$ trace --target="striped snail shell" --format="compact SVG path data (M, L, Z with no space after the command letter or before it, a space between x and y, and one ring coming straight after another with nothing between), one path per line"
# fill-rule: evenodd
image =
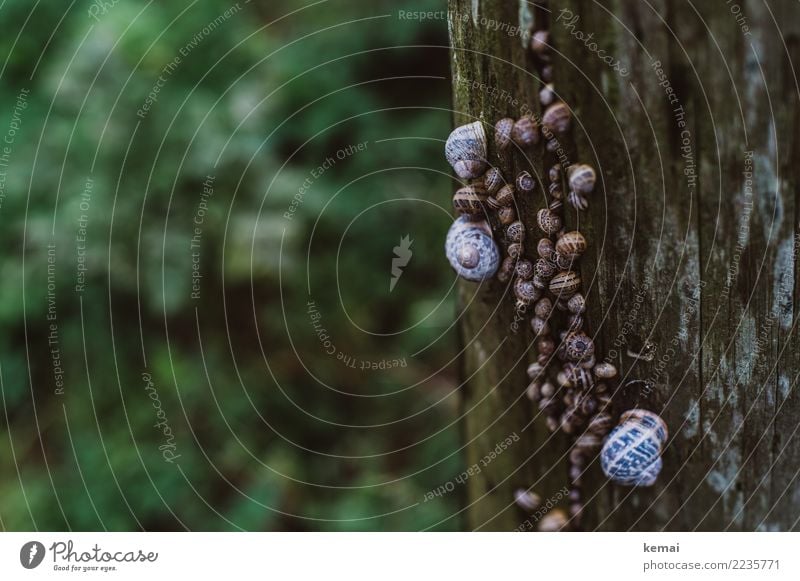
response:
M569 109L563 102L559 101L549 106L545 111L542 118L542 124L548 128L551 132L560 133L564 133L569 130L571 119L571 114Z
M596 173L593 167L586 164L579 164L570 167L568 173L568 181L571 190L577 193L585 195L593 193L596 181Z
M540 318L545 319L549 318L551 314L553 309L553 305L551 300L547 297L543 297L535 304L534 311L535 315Z
M486 173L483 179L485 188L490 195L495 193L504 183L504 179L501 171L495 167L491 167Z
M596 365L593 370L595 375L598 379L612 379L617 376L617 370L615 366L610 363L604 362Z
M567 196L568 201L575 209L579 211L583 211L587 209L589 204L585 196L576 192L572 191Z
M446 158L458 176L463 179L475 179L482 175L487 166L487 143L485 131L483 125L479 120L475 122L457 127L451 133L446 142L445 149Z
M516 188L522 192L527 194L533 191L535 187L535 181L531 174L526 171L524 171L517 175L516 182Z
M563 205L562 201L558 199L553 199L548 205L548 209L549 209L554 212L560 213L562 209Z
M541 336L549 334L550 330L549 325L547 321L538 317L533 317L530 322L532 330L536 336Z
M510 118L501 118L495 125L495 132L494 136L497 149L502 152L507 148L511 141L511 135L514 124L514 120Z
M547 151L553 153L559 150L560 145L557 139L553 138L546 141L545 148ZM549 128L545 128L548 132L549 132Z
M448 231L445 248L448 260L458 275L467 280L478 282L491 278L497 270L500 263L500 252L493 238L488 224L484 221L471 221L465 216L459 216Z
M508 246L507 251L508 256L515 259L521 256L523 252L523 245L520 243L513 243Z
M506 231L506 236L510 243L523 243L525 236L525 228L521 221L516 221L509 225Z
M545 371L545 366L537 362L535 362L530 364L527 368L527 375L531 380L535 381L543 375Z
M603 471L609 479L618 484L630 486L650 486L654 484L662 467L661 453L668 434L666 423L656 414L642 409L632 409L622 414L619 424L608 436L603 446L600 456Z
M534 286L531 280L525 280L521 278L516 278L514 285L514 290L515 296L520 304L525 305L537 300L541 295L541 291Z
M512 131L512 138L515 143L521 147L527 147L539 143L539 129L535 121L532 116L526 115L517 120L514 125Z
M531 49L534 54L542 60L549 61L550 53L549 55L550 47L550 38L548 30L540 30L532 33L531 44Z
M515 208L508 206L503 206L498 209L497 213L499 221L504 225L509 225L514 222L517 218Z
M555 274L556 270L555 265L546 259L540 257L536 262L534 266L534 274L544 279L549 279Z
M550 279L549 289L551 293L557 297L570 297L581 289L581 281L580 277L576 272L568 270L563 270Z
M537 253L540 257L548 260L552 260L555 251L554 249L554 245L551 239L547 238L541 238L537 244Z
M613 428L613 419L611 415L604 412L600 412L591 419L587 427L587 432L601 437L608 433Z
M488 198L485 188L480 183L459 188L453 196L452 200L454 209L459 213L474 216L482 215L486 209Z
M591 338L583 332L578 331L569 334L565 339L565 352L566 356L570 361L577 362L593 356L595 349L594 343Z
M555 351L555 344L553 339L546 337L542 337L537 340L536 345L537 352L541 355L548 357L552 355ZM536 303L537 306L542 299ZM547 318L543 317L545 319Z
M552 182L549 187L549 192L551 196L555 199L559 200L563 198L563 192L560 181L556 182Z
M514 203L515 187L511 184L506 184L498 191L494 197L496 201L499 206L512 206Z
M515 259L509 256L504 259L501 264L498 270L497 275L497 280L504 284L509 282L514 272Z
M575 293L567 302L567 307L569 311L573 314L581 314L585 312L585 299L582 293Z
M548 83L539 91L539 98L541 105L546 106L552 104L555 99L555 95L554 86L552 83Z
M534 267L532 262L526 259L518 260L515 268L515 272L517 276L521 278L526 280L532 278L533 276Z
M557 240L555 247L556 251L562 255L573 260L579 258L585 251L587 247L587 243L585 238L579 231L576 230L567 232Z
M562 222L561 217L550 209L540 209L537 213L537 224L539 227L545 234L552 235L559 231L562 226Z
M557 251L555 251L553 261L559 269L564 270L568 270L571 268L573 260L563 255Z

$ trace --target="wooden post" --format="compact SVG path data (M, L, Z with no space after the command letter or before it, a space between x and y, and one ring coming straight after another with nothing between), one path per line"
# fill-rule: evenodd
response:
M540 112L536 97L541 82L520 37L511 27L541 26L547 19L554 45L555 90L574 112L570 157L597 167L600 181L580 224L591 246L580 265L589 303L589 324L601 354L620 368L623 379L615 400L620 410L637 405L660 413L671 430L662 473L654 488L632 489L611 485L596 465L591 467L584 520L585 530L800 530L800 392L797 388L800 354L795 306L798 296L797 252L800 247L798 220L800 84L796 70L799 24L789 3L736 1L707 3L567 0L543 9L505 0L449 0L455 120L458 124L477 119L492 124L502 116L520 117L527 107ZM460 297L463 346L463 407L468 466L492 458L468 483L467 528L485 530L512 530L524 524L527 516L513 505L513 489L530 486L546 500L567 485L567 438L549 434L525 395L527 363L535 357L527 320L513 333L513 292L497 282L481 285L461 283ZM491 160L513 174L524 167L542 175L542 157L503 159L490 150ZM533 215L543 195L523 202L522 218L535 238ZM515 432L520 440L491 458L497 444ZM576 212L569 210L568 223L576 226Z

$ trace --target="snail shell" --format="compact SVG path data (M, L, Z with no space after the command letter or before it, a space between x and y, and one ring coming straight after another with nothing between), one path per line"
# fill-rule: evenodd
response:
M559 215L549 209L540 209L537 214L537 223L539 227L545 234L552 235L559 231L562 226L562 221Z
M541 74L542 80L546 83L551 83L553 80L553 65L544 65L541 70Z
M511 141L511 136L514 124L514 120L510 118L502 118L495 125L495 132L494 136L497 149L502 152L507 148Z
M554 256L554 245L551 239L547 238L541 238L537 244L537 253L540 257L548 260L552 260Z
M486 173L483 179L485 188L490 195L495 193L504 183L504 179L501 171L495 167L491 167Z
M532 262L526 259L522 259L517 262L515 270L517 276L521 278L526 280L532 278L533 276L534 267Z
M533 317L531 320L531 327L535 335L540 336L549 334L550 330L549 325L547 321L538 317Z
M587 243L585 237L578 231L571 231L565 233L563 236L559 238L555 245L556 251L562 255L573 260L579 258L585 251L587 247Z
M561 254L557 250L554 253L554 262L559 269L563 270L567 270L571 268L573 260Z
M561 189L561 185L560 181L558 182L554 182L550 184L549 188L549 192L551 196L555 199L560 200L563 198L563 190Z
M662 467L661 452L667 438L667 425L656 413L641 409L634 409L626 412L621 416L619 425L609 434L603 446L600 456L602 469L608 478L618 484L632 486L649 486L654 484Z
M544 297L536 303L534 310L535 315L543 319L548 319L552 313L553 307L552 301L548 297Z
M504 225L509 225L514 222L517 218L515 209L513 207L505 206L499 208L497 212L499 221Z
M541 377L545 371L545 366L537 362L530 364L527 368L527 374L530 379L535 381Z
M533 33L531 40L531 49L534 54L542 60L549 61L550 41L550 36L548 30L540 30Z
M536 345L537 352L541 355L548 357L552 355L555 351L555 344L553 340L547 337L542 337L537 340Z
M580 293L575 293L567 302L567 307L571 313L576 314L581 314L585 312L585 300L584 296Z
M514 494L515 502L519 507L527 511L532 512L536 510L541 503L541 497L532 491L521 489L517 489Z
M534 266L534 274L539 277L546 280L551 278L555 274L556 270L555 265L546 259L540 257L536 262Z
M532 281L519 278L516 278L514 285L514 289L515 295L520 304L525 305L537 300L541 295L541 291L535 287Z
M497 270L500 263L500 252L491 234L491 230L485 221L471 221L465 216L460 216L450 228L447 235L445 248L448 260L459 276L467 280L478 282L491 278Z
M579 164L570 167L568 173L568 179L571 190L577 193L585 195L593 193L596 182L596 173L593 167L586 164Z
M539 98L541 105L546 106L552 104L555 99L555 95L554 86L552 83L548 83L539 91Z
M512 131L512 138L515 143L521 147L526 147L537 144L539 140L539 130L535 120L530 116L524 116L515 122Z
M476 184L463 187L456 191L453 197L453 205L455 210L460 213L474 216L484 214L488 198L488 195L483 185Z
M567 516L565 512L558 508L554 508L540 520L538 528L540 532L555 532L560 531L566 527L568 522Z
M502 283L507 283L510 281L514 271L515 262L514 258L509 256L503 260L497 273L497 279Z
M535 187L535 181L529 172L523 171L517 176L516 181L516 185L517 189L526 194L532 192Z
M611 363L603 362L595 366L593 371L595 375L598 379L612 379L617 376L617 370L615 366Z
M556 183L560 183L562 175L562 171L561 166L558 162L549 169L548 176L551 182Z
M501 206L512 206L514 202L515 187L511 184L506 184L499 190L495 196L497 203Z
M508 256L515 259L521 256L523 252L523 245L520 243L513 243L508 246L507 251ZM502 216L501 219L502 221Z
M595 350L594 343L585 333L579 331L571 333L565 338L565 353L567 358L572 361L576 362L593 356Z
M525 236L525 228L521 221L516 221L509 225L506 231L506 235L510 243L523 243Z
M547 127L550 131L557 133L564 133L569 130L571 119L571 114L569 109L564 103L559 101L549 106L545 111L542 118L542 124Z
M575 209L579 211L583 211L587 209L589 204L587 199L583 195L573 191L571 191L568 196L568 201Z
M445 149L446 158L458 176L463 179L474 179L480 177L487 167L487 143L485 131L483 125L479 120L475 122L457 127L451 133L446 142Z
M557 274L550 280L549 289L552 294L558 297L569 297L579 291L581 286L581 281L580 277L575 271L563 270Z

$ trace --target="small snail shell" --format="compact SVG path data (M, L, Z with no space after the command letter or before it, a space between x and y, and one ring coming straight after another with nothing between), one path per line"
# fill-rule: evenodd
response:
M617 376L617 371L616 367L612 364L605 362L603 362L596 365L593 370L595 375L598 379L612 379Z
M491 278L497 270L500 263L500 252L493 238L488 224L484 221L471 221L465 216L460 216L453 224L448 231L445 248L448 260L459 276L467 280L479 282Z
M533 191L535 187L535 181L529 172L523 171L517 176L516 181L516 185L517 189L526 194L527 194Z
M523 252L523 247L521 243L513 243L508 246L507 251L508 256L515 259L521 256ZM502 222L502 215L501 220Z
M576 449L580 451L583 455L588 456L593 454L600 450L602 443L602 437L591 431L589 427L587 427L587 431L580 435L576 440L574 445ZM593 417L589 424L591 426L594 422L595 418L599 418L608 417L610 420L610 416L600 414Z
M445 147L445 155L448 161L458 176L463 179L475 179L482 175L487 166L487 143L485 131L483 125L479 120L469 124L460 126L453 130L447 140Z
M497 212L499 221L504 225L508 225L514 222L517 218L516 212L514 208L509 206L505 206L499 208Z
M525 235L525 228L521 221L516 221L509 225L506 231L506 235L510 243L520 243L524 241Z
M521 508L527 511L532 512L536 510L541 503L541 497L532 491L521 489L517 489L514 494L515 503Z
M495 132L494 137L496 146L499 151L503 151L507 148L511 141L511 135L514 124L514 120L510 118L502 118L495 125Z
M531 44L531 49L534 54L542 60L549 60L550 42L549 32L545 30L540 30L532 33Z
M560 531L566 527L568 522L567 516L564 511L558 508L554 508L540 520L538 528L540 532L556 532Z
M551 300L547 297L542 297L536 304L534 310L535 315L543 319L548 319L552 313L553 305Z
M540 257L548 260L552 260L555 251L553 242L548 238L541 238L537 244L537 253Z
M585 251L587 247L587 243L585 237L578 231L571 231L566 233L556 241L555 248L557 252L573 260L579 258Z
M476 184L463 187L456 191L452 199L454 208L457 212L474 216L483 214L486 208L488 197L487 193L483 185Z
M532 280L535 287L543 292L546 288L547 290L548 285L547 281L542 277L536 274L535 273Z
M541 384L536 381L532 381L528 386L526 390L526 395L530 400L534 402L538 402L541 398L540 390Z
M574 332L567 335L565 342L565 353L568 359L575 362L591 357L595 352L594 342L584 332Z
M537 336L549 334L550 330L549 325L547 321L538 317L533 317L530 324L533 331Z
M544 65L541 70L541 75L542 79L545 83L549 83L553 81L553 69L552 65Z
M549 289L552 294L558 297L569 297L580 290L581 284L580 276L575 271L564 270L555 275L550 281Z
M527 374L530 379L534 381L538 380L545 372L545 366L535 362L531 364L527 367Z
M530 116L523 116L515 122L512 131L512 140L518 145L523 148L537 144L539 140L539 130L535 120Z
M592 167L586 164L579 164L570 167L568 173L568 180L571 190L577 193L585 195L591 193L594 189L596 181L596 172Z
M563 191L561 188L561 182L552 182L549 187L549 192L551 196L555 199L560 200L563 198Z
M636 486L649 486L654 484L662 467L661 452L667 438L667 426L658 414L642 409L634 409L626 412L621 416L619 425L610 433L605 442L600 455L602 469L608 478L621 485Z
M547 151L553 153L559 150L560 146L559 142L555 139L548 139L550 140L546 141L545 147Z
M515 260L511 257L506 257L502 262L498 270L497 275L497 279L502 283L508 283L511 279L514 272Z
M541 105L545 106L552 104L555 99L555 95L554 86L552 83L548 83L540 90L539 94L539 98Z
M552 355L555 351L555 344L553 340L546 337L542 337L537 340L536 345L537 352L541 355L548 357ZM539 304L537 301L537 305Z
M567 270L571 268L573 260L563 255L556 251L554 254L554 262L559 269L563 270Z
M499 190L495 196L497 203L501 206L512 206L514 202L515 187L511 184L506 184Z
M541 396L547 398L551 398L556 394L556 389L553 384L549 382L545 382L540 389Z
M589 204L587 199L583 195L573 191L568 194L568 201L575 209L579 211L583 211L587 209Z
M517 299L521 305L526 305L538 299L541 295L541 291L535 287L531 281L517 278L514 284L514 291Z
M563 205L562 201L558 199L553 199L548 205L548 209L549 209L554 212L559 213L560 213L563 206Z
M534 267L532 262L526 259L520 259L516 265L515 272L517 275L519 277L526 280L532 278L533 274Z
M564 133L570 128L571 114L569 109L564 103L559 101L549 106L545 111L542 118L542 124L547 127L550 131L557 133Z
M539 277L546 280L551 278L556 273L556 268L554 264L547 260L540 257L536 262L534 266L534 274Z
M559 215L548 209L540 209L537 214L537 223L539 227L545 234L552 235L559 231L562 226L562 221Z
M589 422L587 429L587 435L592 434L596 437L601 437L608 433L613 426L613 419L611 415L607 413L601 412L594 416ZM598 442L598 449L603 442Z
M551 182L556 183L560 183L562 177L562 173L561 164L556 163L549 169L548 176Z
M491 167L486 173L483 179L486 190L489 195L494 194L504 183L504 179L501 171L495 167Z
M567 307L571 313L576 314L581 314L585 312L585 300L584 296L580 293L575 293L567 302Z

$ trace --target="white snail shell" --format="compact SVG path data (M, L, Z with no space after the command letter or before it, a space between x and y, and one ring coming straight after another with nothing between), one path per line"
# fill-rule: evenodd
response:
M445 147L445 155L448 161L458 176L463 179L474 179L482 176L487 166L487 139L483 125L479 120L469 124L460 126L453 130L447 140Z
M469 281L479 282L493 277L500 263L500 252L492 236L490 228L484 220L472 221L466 216L460 216L449 229L445 246L447 259L458 275Z
M600 456L602 469L608 478L619 484L631 486L650 486L654 484L662 467L661 453L668 436L667 426L661 417L654 413L643 409L631 409L621 416L619 425L609 434L603 446Z

